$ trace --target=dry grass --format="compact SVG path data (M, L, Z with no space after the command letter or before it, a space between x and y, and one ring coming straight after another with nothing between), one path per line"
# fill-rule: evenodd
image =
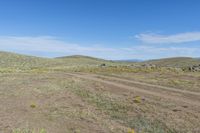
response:
M199 82L200 74L181 71L175 68L157 67L153 68L135 67L128 63L119 63L87 57L78 56L53 59L46 59L7 53L0 53L0 100L2 109L7 111L0 110L0 114L8 117L2 117L5 123L0 123L5 131L18 127L23 127L27 121L32 122L30 128L15 129L12 133L43 133L56 131L77 132L100 132L112 132L127 133L129 129L133 129L137 133L171 133L182 132L181 128L185 128L186 131L195 131L185 126L194 127L198 124L196 119L198 115L185 108L181 110L174 108L182 106L176 103L168 103L161 98L150 96L143 101L144 94L138 94L130 91L125 93L125 91L105 84L100 85L93 81L82 80L65 75L65 72L81 72L92 73L117 77L149 83L189 90L199 92L200 84ZM38 127L45 127L46 130L38 128L42 130L32 130ZM187 125L180 126L182 123ZM180 111L178 113L172 110ZM107 65L101 66L102 63ZM180 127L172 126L179 125ZM189 121L182 121L187 119ZM52 125L56 125L54 128ZM60 125L64 128L63 130Z
M34 130L26 129L15 129L15 131L14 129L12 133L47 133L45 129Z
M163 122L156 119L152 120L147 118L146 117L141 115L143 113L142 112L133 117L129 116L130 111L131 112L135 112L135 107L131 104L125 100L116 98L111 93L107 93L100 91L101 92L95 91L91 91L85 88L82 87L84 86L78 86L80 85L80 81L79 80L79 84L75 83L71 84L66 83L68 89L80 97L85 101L86 101L90 104L95 105L96 107L107 115L109 115L110 119L112 119L118 121L128 128L130 128L134 129L138 133L147 133L145 132L152 133L176 133L175 129L171 129L164 124ZM140 96L135 96L133 100L136 104L143 102Z

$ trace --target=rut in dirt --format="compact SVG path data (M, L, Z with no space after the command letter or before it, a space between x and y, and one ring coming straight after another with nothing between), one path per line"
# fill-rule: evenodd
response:
M191 92L183 90L172 88L156 85L149 84L136 81L131 81L126 79L122 79L114 77L105 76L92 74L84 73L64 73L66 74L75 77L88 80L99 82L104 84L111 85L115 87L120 87L118 88L126 89L141 93L148 95L159 97L163 98L168 99L179 102L200 107L200 101L198 100L199 96L199 93ZM124 84L128 82L128 83L132 82L133 83L145 86L147 86L152 89L147 89L141 86L141 87L136 86L132 85L130 85ZM114 80L112 81L109 80ZM105 79L102 79L103 78Z

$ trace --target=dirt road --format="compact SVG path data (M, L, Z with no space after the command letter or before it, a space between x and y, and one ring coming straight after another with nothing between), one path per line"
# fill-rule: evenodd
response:
M88 133L92 132L101 133L117 132L122 133L127 133L127 130L131 127L135 128L138 133L145 131L149 131L157 133L164 132L174 129L179 132L184 133L192 132L193 133L199 133L200 111L200 94L198 93L162 86L149 84L132 80L98 74L82 73L75 73L54 72L48 73L35 74L31 73L9 74L4 74L0 75L0 132L7 133L12 133L12 129L46 129L48 133L68 133L81 132ZM141 97L141 102L138 103L134 101L137 96ZM172 133L176 132L168 132Z
M95 81L110 85L124 89L132 90L138 92L154 96L172 100L173 101L175 101L185 103L189 105L192 105L200 107L200 93L196 92L192 92L184 90L182 90L174 88L167 87L145 83L124 79L113 77L108 76L91 74L83 73L66 73L69 75L84 79Z

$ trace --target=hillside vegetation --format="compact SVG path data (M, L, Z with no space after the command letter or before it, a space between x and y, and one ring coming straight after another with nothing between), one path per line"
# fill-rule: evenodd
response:
M18 67L23 68L21 67L25 68L30 67L41 66L46 64L52 61L49 59L42 58L38 57L30 56L22 55L13 53L5 52L0 52L0 67L5 68L5 67L14 68L20 68Z
M44 58L19 54L7 52L1 52L0 50L0 67L3 68L11 68L28 69L38 67L53 67L78 66L95 66L103 64L110 65L122 65L141 64L152 64L161 67L180 67L178 68L184 67L188 67L194 65L199 65L200 63L200 59L191 58L189 57L180 57L168 58L160 59L145 61L138 63L122 62L105 60L97 58L87 56L77 55L72 56L68 56L53 58Z
M193 65L197 65L200 64L200 60L198 59L187 57L175 57L173 58L167 58L163 59L151 60L143 62L144 63L148 63L163 67L188 67Z
M114 64L114 62L96 58L85 56L72 56L53 58L45 58L30 56L18 54L6 52L0 52L0 67L3 68L11 68L24 69L28 69L40 67L54 67L61 66L59 67L68 66L74 66L93 65L99 65L105 63L110 64Z
M123 62L111 61L85 56L78 55L53 58L43 58L12 53L4 52L0 52L0 120L0 133L86 133L130 133L134 132L139 133L181 133L198 132L200 120L200 96L200 75L199 71L186 71L179 67L183 67L195 64L200 64L198 60L190 58L177 58L163 59L136 63L130 62Z

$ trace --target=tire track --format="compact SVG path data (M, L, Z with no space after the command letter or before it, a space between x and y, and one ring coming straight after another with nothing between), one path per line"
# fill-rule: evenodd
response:
M196 106L200 107L200 101L188 98L189 97L184 97L177 95L176 96L172 95L166 94L166 92L156 91L157 90L152 91L152 89L150 90L145 89L141 87L139 88L134 86L126 85L125 84L114 81L110 81L96 77L94 76L102 76L100 75L89 74L79 73L64 73L66 74L75 77L83 79L90 80L98 82L105 84L110 85L124 89L132 90L133 91L146 94L148 95L155 96L167 99L173 100L178 102L187 103L187 104ZM173 88L164 87L166 91L167 90L171 93L186 93L189 91L184 91L178 90L178 91ZM133 81L134 83L138 83L140 84L149 86L154 87L159 87L161 86L146 84L145 82L144 84L140 82ZM130 82L129 80L116 78L112 78L112 79L116 79L122 81ZM104 76L104 78L107 78L107 76ZM190 93L188 94L192 94L194 93ZM161 89L163 89L162 87Z
M177 89L172 87L168 87L159 85L155 85L147 83L136 81L126 79L115 77L107 76L103 75L89 74L85 74L81 73L79 74L91 76L98 78L103 78L108 80L115 81L115 82L118 81L123 82L130 83L143 86L152 87L155 89L159 89L169 91L175 92L177 93L188 94L196 96L200 96L200 93L199 92L195 92L184 90Z

